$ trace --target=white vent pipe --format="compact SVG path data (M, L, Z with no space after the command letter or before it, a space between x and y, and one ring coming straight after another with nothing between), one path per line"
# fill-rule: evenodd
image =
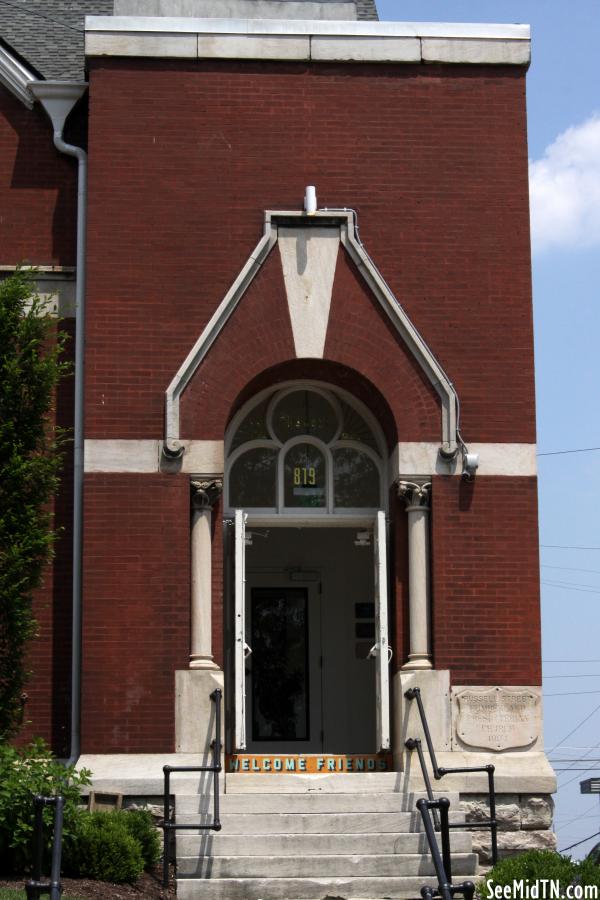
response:
M304 209L307 215L314 215L317 210L317 204L316 189L314 185L310 185L305 188Z

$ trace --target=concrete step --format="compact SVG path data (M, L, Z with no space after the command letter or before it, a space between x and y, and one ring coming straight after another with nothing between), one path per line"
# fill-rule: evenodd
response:
M176 843L178 856L263 856L268 849L269 854L283 857L294 856L388 854L414 854L428 852L428 846L425 834L421 832L350 834L291 834L269 835L267 841L264 835L252 834L248 835L207 832L192 834L188 832L177 832ZM453 831L451 835L452 853L469 853L471 849L471 834L461 831Z
M404 773L394 772L367 773L295 774L277 774L227 773L225 777L225 793L316 793L320 792L337 793L347 793L368 792L372 793L389 792L404 792L405 778Z
M228 834L298 834L319 833L323 834L387 832L398 833L421 830L422 820L418 811L397 813L288 813L226 814L221 817L222 831ZM208 814L194 815L184 814L177 817L177 824L193 824L199 819L209 823L213 818ZM464 822L464 813L450 813L450 820L456 822Z
M362 855L277 856L262 856L182 857L178 857L178 878L190 877L214 879L227 878L298 878L310 873L310 877L392 877L420 875L425 876L435 876L435 871L431 858L419 854L391 855ZM476 854L453 854L453 877L471 874L476 870Z
M221 817L222 831L228 834L258 834L267 835L278 834L337 833L406 832L418 829L420 816L416 813L382 813L296 814L292 813L256 814L229 814ZM187 815L177 816L178 824L193 824L198 817ZM201 820L207 817L200 815Z
M422 875L402 877L350 877L296 878L184 879L179 879L177 885L177 900L285 900L321 900L327 896L347 898L386 898L392 900L418 897L424 882ZM429 883L436 887L435 879L429 877Z
M415 810L417 798L425 794L400 794L395 792L379 793L320 793L253 794L255 793L227 794L220 796L220 807L222 815L233 813L280 813L284 812L305 813L407 812ZM176 815L196 815L202 812L212 813L213 796L185 795L176 794ZM440 793L435 796L447 796L451 804L451 809L457 809L459 800L458 793Z

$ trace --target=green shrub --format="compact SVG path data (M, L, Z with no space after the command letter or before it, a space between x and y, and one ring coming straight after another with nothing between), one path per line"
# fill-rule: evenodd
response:
M30 867L33 826L33 798L37 793L49 796L60 794L65 798L64 825L63 833L66 844L71 839L77 828L77 822L81 813L79 807L79 787L90 783L90 773L86 770L77 773L73 767L65 767L55 759L42 740L37 740L25 748L19 749L6 745L0 745L0 857L2 868L6 873L23 873ZM46 851L50 851L54 810L49 807L44 810L44 820L46 827L44 831Z
M61 377L69 371L69 365L61 361L66 335L49 315L44 300L35 294L34 272L21 270L0 282L0 742L5 742L18 731L22 723L27 677L26 650L37 629L32 610L32 593L41 583L44 566L51 557L55 540L50 500L58 489L61 458L67 434L51 422L55 389Z
M80 815L76 836L64 847L63 866L65 874L75 877L84 877L117 883L126 882L134 882L144 871L144 860L140 843L128 830L124 815L118 812L87 812Z
M551 894L551 887L548 883L544 884L543 880L553 881L552 889L556 890L556 883L560 886L558 895L565 896L566 889L570 884L593 885L600 885L600 868L588 860L578 862L552 851L537 851L533 850L499 861L478 886L478 892L484 899L492 896L487 886L492 881L492 889L498 886L513 886L514 881L523 881L531 885L535 882L539 882L539 900L543 900L557 894Z
M161 843L160 836L154 825L151 814L145 810L123 810L117 814L122 820L129 834L137 840L140 845L145 868L150 869L157 863L161 852Z

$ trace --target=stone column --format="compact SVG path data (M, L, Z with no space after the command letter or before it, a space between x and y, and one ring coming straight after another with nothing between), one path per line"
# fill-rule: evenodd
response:
M430 624L429 540L429 508L430 483L419 484L400 480L398 487L399 495L405 500L408 517L409 594L409 617L410 645L409 660L402 668L406 670L431 669Z
M212 651L212 549L211 529L212 507L222 492L222 481L217 480L209 481L192 481L191 565L191 635L189 668L194 669L219 669L213 660Z

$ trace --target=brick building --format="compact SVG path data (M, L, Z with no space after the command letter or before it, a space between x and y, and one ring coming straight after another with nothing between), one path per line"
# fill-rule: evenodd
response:
M210 692L223 687L227 786L293 770L295 779L361 779L356 767L407 793L422 783L404 740L422 734L406 690L419 686L441 765L496 765L498 788L517 825L503 838L505 847L551 846L549 799L555 779L543 752L533 364L525 102L528 27L378 22L373 2L118 0L104 3L57 0L0 18L0 240L2 273L25 261L37 266L40 290L55 294L67 329L85 300L77 372L84 373L83 444L75 449L75 507L80 501L77 452L84 462L82 534L76 530L75 638L72 645L71 537L65 536L39 602L41 629L26 713L31 729L92 768L99 787L155 796L164 761L206 759L215 726ZM87 151L87 189L73 159L56 149L43 107L58 117L81 96L67 120L64 140ZM483 789L481 776L454 776L449 788L475 809ZM71 521L71 474L57 502L58 521ZM87 198L87 242L76 209L78 181ZM58 414L70 415L72 386L64 385ZM85 52L77 30L86 12Z

